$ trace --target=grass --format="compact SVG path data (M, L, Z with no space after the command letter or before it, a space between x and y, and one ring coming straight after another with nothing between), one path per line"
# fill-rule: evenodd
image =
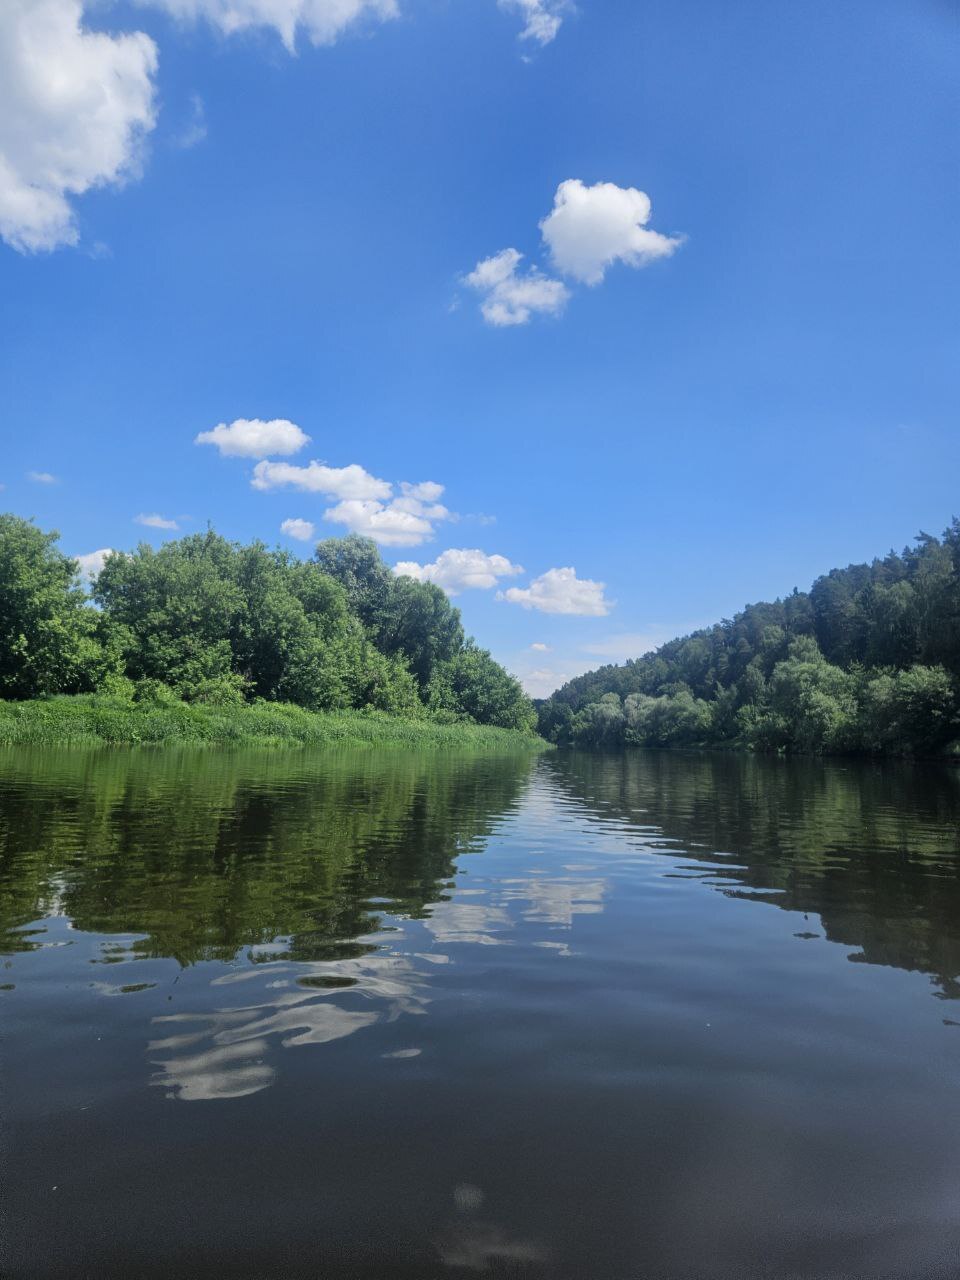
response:
M415 749L439 749L463 747L487 751L518 749L546 749L547 744L535 735L468 723L441 724L427 719L404 719L369 710L316 713L288 704L262 702L239 706L215 706L174 702L168 704L138 703L104 694L49 697L25 702L0 702L0 744L102 744L119 745L181 743L288 745L395 745Z

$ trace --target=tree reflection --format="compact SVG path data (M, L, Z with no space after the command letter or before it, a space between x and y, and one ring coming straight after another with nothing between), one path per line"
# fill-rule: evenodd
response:
M139 935L102 957L105 963L130 956L175 957L182 966L209 959L229 960L242 947L252 948L252 959L335 960L369 953L375 946L355 940L379 927L378 906L397 916L420 918L427 904L441 899L458 855L480 847L499 817L516 805L534 762L529 755L439 757L391 752L177 752L165 751L24 752L0 754L0 949L10 952L39 945L25 926L45 916L64 914L87 933Z
M579 805L664 849L724 868L722 893L764 900L783 909L819 914L828 939L859 949L850 960L930 973L944 998L960 998L960 770L944 765L772 758L729 754L641 751L614 755L571 752L544 759L542 766Z

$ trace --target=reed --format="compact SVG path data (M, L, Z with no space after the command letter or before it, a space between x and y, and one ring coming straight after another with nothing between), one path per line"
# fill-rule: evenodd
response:
M21 702L0 701L0 744L101 744L121 745L178 743L211 744L256 743L270 746L319 744L394 745L415 749L472 748L486 751L547 748L545 741L533 735L466 722L442 723L426 718L401 718L370 710L348 710L318 713L288 704L260 702L237 706L215 706L177 701L161 705L102 694L49 697Z

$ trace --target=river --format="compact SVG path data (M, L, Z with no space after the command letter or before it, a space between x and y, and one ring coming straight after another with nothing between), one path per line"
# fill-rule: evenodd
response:
M647 752L624 755L410 755L395 751L33 750L0 751L0 1066L3 1160L1 1272L9 1277L227 1277L248 1280L432 1280L477 1276L571 1280L938 1279L960 1275L960 771L943 766Z

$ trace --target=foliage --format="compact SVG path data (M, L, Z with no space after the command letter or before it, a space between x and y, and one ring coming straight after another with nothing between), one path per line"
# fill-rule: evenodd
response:
M94 688L115 668L114 654L100 642L98 616L87 607L84 593L77 583L77 563L56 549L57 533L44 533L28 521L0 513L0 697L25 698L56 692L77 692Z
M340 583L346 592L351 609L367 628L375 630L390 590L392 576L381 558L375 541L357 534L351 534L342 538L334 538L318 543L315 554L315 562L324 574Z
M531 703L525 698L517 680L494 661L489 653L469 641L454 656L435 666L428 687L428 706L437 713L531 733L536 730L536 714Z
M960 521L955 520L940 540L921 533L915 546L871 563L830 571L806 593L795 591L783 600L750 605L734 617L620 666L608 666L570 681L538 707L540 732L551 740L592 747L741 745L774 752L932 754L951 749L960 737Z
M370 709L317 713L293 705L266 701L231 703L205 700L188 703L170 696L168 690L158 698L151 696L135 699L109 694L63 695L26 701L0 701L0 744L110 743L115 744L155 744L167 742L214 743L321 744L330 742L392 744L418 749L437 749L463 746L488 750L544 745L532 732L522 735L493 726L464 722L445 724L426 719L403 718Z
M93 585L93 604L77 582L77 564L55 548L57 538L12 515L0 517L0 697L23 699L49 694L99 691L137 707L172 708L189 737L194 723L181 708L184 702L228 711L252 702L287 703L313 711L372 710L413 719L462 720L531 732L536 717L532 705L515 681L487 653L465 639L459 613L437 586L392 575L372 541L354 536L320 543L314 560L306 562L257 542L247 545L231 542L210 530L153 548L143 543L132 553L111 553Z

